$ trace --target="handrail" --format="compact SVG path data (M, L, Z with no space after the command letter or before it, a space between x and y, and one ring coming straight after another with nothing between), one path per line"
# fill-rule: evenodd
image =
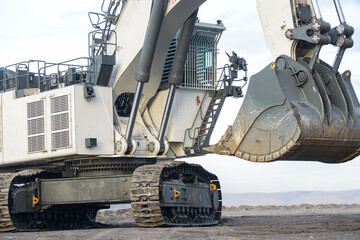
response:
M96 30L89 33L88 39L89 53L89 57L93 58L93 57L97 55L102 54L106 51L106 47L109 45L115 45L115 50L117 41L116 36L116 32L111 27L117 23L118 19L123 11L125 5L128 0L110 0L107 10L104 10L105 0L103 0L101 7L101 13L91 12L88 13L89 19L91 24ZM102 44L98 44L94 41L96 33L101 35L100 39L104 40ZM115 32L115 43L110 43L109 41L111 37ZM96 15L96 23L94 22L92 16ZM117 14L118 9L121 4L119 12ZM91 35L91 40L89 39Z
M58 63L48 63L42 60L33 60L25 61L9 65L3 68L3 78L0 82L0 86L2 86L4 92L10 89L14 89L18 90L20 89L27 88L32 85L35 88L33 80L37 80L36 88L41 89L41 83L45 84L44 85L44 91L48 90L55 87L60 83L60 79L65 79L69 75L67 72L70 68L76 70L70 74L80 74L80 79L88 82L94 77L94 73L91 71L90 66L93 65L93 59L86 57L81 57ZM21 86L19 80L24 81L25 78L25 85ZM85 60L87 64L80 64L80 60ZM47 71L52 73L47 75ZM20 71L24 71L24 73L20 73ZM52 80L56 80L55 82ZM51 84L47 83L51 82Z
M217 110L221 104L215 110L215 103L219 96L217 94L221 91L226 89L226 83L227 81L229 86L233 86L233 82L245 81L244 85L239 88L244 88L247 83L248 78L247 75L247 66L240 68L234 68L234 65L225 64L222 68L218 68L218 70L222 70L214 90L209 90L205 92L214 91L213 95L208 108L205 114L205 116L210 112L209 118L212 117L212 121L209 127L207 125L203 125L204 119L202 116L202 112L203 110L201 105L195 117L191 127L185 130L184 138L183 142L185 143L187 137L192 140L192 147L197 142L198 148L196 149L200 150L201 144L200 139L212 129L215 126ZM232 75L231 76L233 70L237 71L242 70L245 72L245 76L241 79L234 79ZM199 114L202 121L202 124L198 127L194 127L197 120L199 120ZM220 99L220 104L223 99L228 96L225 91ZM185 152L185 147L183 144L183 149ZM205 93L202 104L204 103ZM192 136L191 133L192 129L193 131ZM226 74L228 70L228 76ZM201 128L205 128L202 130Z
M198 119L199 115L201 120L204 121L204 117L202 115L203 106L205 97L208 92L213 91L214 91L211 102L212 102L214 97L217 95L218 91L222 90L225 85L225 84L226 79L224 78L223 77L225 73L226 64L223 68L219 68L219 70L222 69L219 80L217 80L217 84L214 90L207 90L202 100L202 103L195 117L191 127L186 129L185 131L184 138L184 142L183 140L184 144L187 136L192 140L192 146L197 140L200 145L199 136L201 126L199 127L195 127L194 129L195 124ZM193 136L191 136L191 132L190 132L193 128ZM183 144L183 149L185 152L185 147ZM213 125L215 123L211 123L213 127ZM214 107L213 105L212 108Z
M117 45L117 34L115 30L111 30L110 29L109 34L114 36L115 37L114 42L110 42L102 36L99 39L103 40L105 42L100 43L96 43L95 41L97 33L98 34L102 34L102 31L100 30L95 30L88 33L88 57L94 59L94 57L101 54L112 55L116 51ZM109 46L113 46L114 48L114 52L111 54L107 54L106 51L108 50L107 47Z

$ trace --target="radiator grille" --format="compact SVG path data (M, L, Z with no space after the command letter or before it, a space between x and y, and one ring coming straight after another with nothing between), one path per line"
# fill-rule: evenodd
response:
M163 81L167 82L174 60L177 47L178 42L178 38L174 38L172 41L167 54L165 62L164 69L162 77L162 81Z
M28 152L31 153L45 151L45 135L36 135L38 136L33 136L28 138Z
M70 129L69 106L69 95L64 95L52 98L51 99L51 145L53 150L64 148L70 148Z
M217 46L220 39L221 35L225 28L219 25L209 24L197 23L194 29L188 52L184 70L182 86L186 88L209 90L214 90L215 88L217 77ZM162 78L162 83L167 82L174 60L179 41L180 39L181 31L179 31L171 43L166 58Z
M65 95L61 96L55 97L51 99L51 114L62 112L68 111L69 107L68 106L68 95Z
M216 70L217 47L219 33L206 32L195 30L193 34L186 61L184 75L184 81L182 85L189 88L205 89L210 90L215 88L216 78L217 68Z
M40 101L31 102L27 104L27 115L28 145L28 152L31 153L44 151L46 150L45 137L45 129L44 104L44 100L40 100Z
M33 118L41 116L45 115L44 114L44 100L39 100L41 101L32 102L28 103L27 106L27 117L29 118Z
M59 114L51 116L51 130L54 131L64 130L69 129L69 114L67 113L62 113L60 114Z
M45 133L44 125L44 117L39 117L41 118L29 119L28 122L28 134L29 136L38 134L42 134Z
M69 147L70 138L69 140L69 131L63 131L61 132L56 132L51 134L52 142L52 149L56 149L67 148Z

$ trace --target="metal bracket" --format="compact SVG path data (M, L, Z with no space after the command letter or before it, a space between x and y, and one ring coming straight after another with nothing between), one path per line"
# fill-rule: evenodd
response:
M330 43L331 39L329 35L327 34L330 30L331 27L330 24L322 20L318 20L314 22L297 28L292 29L288 29L285 34L288 39L295 40L301 40L314 44L322 45L326 45Z

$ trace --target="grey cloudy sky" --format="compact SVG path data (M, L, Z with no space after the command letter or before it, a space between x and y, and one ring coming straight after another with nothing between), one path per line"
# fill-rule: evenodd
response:
M6 1L2 0L0 4L0 66L4 66L29 59L39 59L51 62L59 62L81 56L87 56L87 35L92 29L88 20L87 11L99 11L101 0L63 0L59 1L39 0L26 0ZM216 173L221 180L223 192L275 192L299 190L325 190L330 191L337 190L360 189L360 158L356 159L348 163L337 165L328 165L320 163L278 162L264 164L247 162L234 157L218 156L213 154L198 158L189 159L189 161L201 164L210 171ZM225 51L230 52L234 50L248 61L250 74L256 73L273 60L266 46L261 27L257 14L255 0L208 0L201 9L199 15L201 21L215 23L217 19L222 19L227 28L219 45L219 66L227 62ZM355 26L355 47L348 51L341 66L341 71L351 70L354 78L353 83L356 88L356 92L360 95L360 39L357 31L360 27L360 2L356 0L341 0L348 24ZM228 126L232 124L241 105L241 100L228 99L213 136L212 143L216 142ZM331 0L319 0L323 15L323 19L335 26L339 23ZM321 57L331 64L336 54L336 48L330 46L322 51Z

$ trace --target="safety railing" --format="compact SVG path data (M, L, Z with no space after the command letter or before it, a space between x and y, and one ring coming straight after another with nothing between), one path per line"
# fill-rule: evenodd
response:
M104 55L113 55L116 49L117 45L117 35L115 31L110 29L109 34L114 37L111 39L107 39L107 37L103 35L103 31L101 30L96 30L91 32L90 32L88 36L88 44L89 48L88 49L89 53L88 54L90 58L95 59L95 56Z
M117 40L116 35L114 28L126 4L127 0L107 0L109 1L103 0L101 8L101 13L91 12L88 13L89 18L91 24L96 30L89 33L89 57L93 58L99 55L113 55L108 52L115 52ZM115 38L112 37L115 36Z
M41 91L46 91L55 88L57 88L60 83L67 85L84 82L90 83L94 77L94 72L90 69L93 64L92 59L88 58L78 58L59 63L50 63L40 60L30 60L10 65L0 69L0 92L3 92L13 90L18 90L30 88L37 88Z

